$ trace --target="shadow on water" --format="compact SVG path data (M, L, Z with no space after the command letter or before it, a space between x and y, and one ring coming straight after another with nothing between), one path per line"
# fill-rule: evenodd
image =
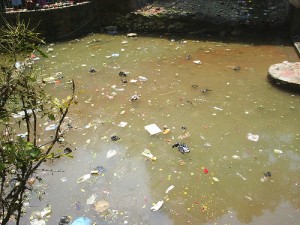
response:
M290 94L293 94L300 95L300 85L286 82L282 81L280 81L277 79L272 78L274 77L268 76L268 79L270 83L271 83L273 87L278 89L280 91L286 92Z

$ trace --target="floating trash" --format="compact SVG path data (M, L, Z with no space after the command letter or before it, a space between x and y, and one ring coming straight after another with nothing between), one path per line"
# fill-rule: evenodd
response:
M100 174L100 173L104 173L105 172L105 168L102 166L98 166L94 169Z
M115 57L119 57L121 55L118 53L114 53L110 56Z
M31 216L30 217L30 224L33 225L45 225L46 223L46 219L51 216L50 215L52 211L51 206L49 206L45 208L41 211L36 211L32 212Z
M71 219L71 216L64 216L60 219L59 224L60 225L68 225L71 221L72 217Z
M238 159L241 160L240 156L236 155L232 155L233 160L234 159Z
M111 140L114 141L116 141L120 140L120 137L119 137L115 135L113 135L112 137L111 135Z
M15 64L15 68L18 69L19 69L24 66L24 63L20 61L17 61Z
M68 147L67 146L64 150L64 154L70 154L72 151L72 149Z
M164 134L168 134L171 130L165 127L164 128L162 132Z
M101 213L105 211L109 208L109 203L107 201L103 200L99 201L94 204L94 209L96 212L100 212Z
M199 65L203 63L199 60L195 60L196 61L192 61L194 62L192 63L199 64Z
M92 67L92 68L89 69L90 74L91 73L95 73L96 71L96 69Z
M13 118L21 118L25 116L25 111L20 111L15 114L11 114L13 115ZM32 114L33 110L29 109L27 110L26 111L28 115Z
M128 32L127 37L136 37L138 35L135 33L129 33Z
M163 200L162 200L158 202L153 206L152 206L150 210L153 211L158 211L162 206L164 202Z
M142 152L142 156L143 155L154 161L158 160L156 159L158 158L154 156L150 151L151 150L146 149Z
M176 186L172 185L168 187L165 193L168 193Z
M107 158L110 158L116 155L117 153L117 151L115 150L109 150L107 153Z
M223 109L218 107L212 107L216 110L219 111L223 111Z
M185 139L191 136L191 134L187 131L183 134L178 136L178 139L181 140Z
M274 153L279 154L283 154L283 151L278 149L274 149Z
M128 74L128 72L126 72L120 71L119 74L120 77L126 77Z
M212 177L212 178L215 182L219 182L219 179L216 177Z
M127 122L123 122L123 121L119 123L118 126L123 128L123 127L127 126L128 123Z
M147 78L142 76L138 76L139 81L144 82L148 80Z
M140 99L141 97L141 95L136 94L132 96L131 96L130 100L132 101L136 101Z
M47 131L54 130L58 127L57 126L56 124L53 124L48 126L44 129Z
M96 194L93 194L87 199L86 204L89 205L90 205L95 203L95 200L97 196Z
M250 201L254 200L250 197L246 195L244 196L245 198L246 199Z
M86 174L82 176L77 179L77 183L81 183L89 179L90 179L91 175L90 174Z
M24 132L26 133L17 134L17 136L23 138L27 137L28 133L29 132Z
M173 145L172 148L178 147L179 152L183 153L181 154L188 153L190 152L189 148L186 144L182 143L177 143Z
M78 218L74 221L70 224L72 225L90 225L92 224L92 220L86 217L80 217Z
M267 181L271 176L271 172L267 171L269 172L264 173L264 176L260 178L260 181L263 182Z
M149 133L151 135L157 134L162 132L162 130L155 124L151 124L149 125L148 125L144 127Z
M202 92L205 93L213 90L207 89L203 89Z
M255 134L248 133L247 136L248 140L250 140L256 142L259 140L259 135L255 135Z
M241 178L246 181L247 179L239 173L237 172L236 174Z

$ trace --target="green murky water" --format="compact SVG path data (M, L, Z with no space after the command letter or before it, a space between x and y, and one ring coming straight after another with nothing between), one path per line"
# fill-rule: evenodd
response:
M300 100L299 95L282 91L270 85L266 77L269 65L287 60L292 61L300 60L292 47L272 43L254 44L250 42L234 43L147 37L129 38L122 36L93 35L75 41L48 46L50 59L40 60L41 72L44 76L52 76L59 72L63 78L55 83L47 85L59 97L68 95L71 88L68 80L75 79L78 104L72 107L68 120L74 127L65 137L73 151L74 159L62 158L43 168L64 171L54 172L41 171L45 179L45 195L43 201L33 200L27 214L23 219L24 224L29 224L29 216L32 210L40 211L48 204L52 206L52 212L47 224L57 224L62 216L68 215L75 219L80 216L88 217L98 224L143 224L147 225L218 224L297 224L299 220L300 194L300 132L299 128ZM94 202L104 200L109 203L109 209L103 213L96 212L93 205L85 203L93 194L97 197ZM150 135L143 127L153 123L162 129L166 125L171 131L167 134ZM99 175L92 175L88 180L77 184L77 178L89 173L98 166L104 166L105 172ZM190 153L182 154L171 146L178 142L183 142L189 146ZM149 160L141 154L146 147L157 158L156 162ZM149 209L160 200L165 200L162 206L156 213ZM128 71L127 83L120 82L119 71ZM129 99L135 94L142 95L138 101L133 102ZM248 139L249 134L257 135L258 141L253 141ZM113 157L107 159L107 152L115 149ZM115 134L121 139L116 142L109 138ZM138 76L146 77L147 81L140 82ZM124 127L118 126L121 121L129 123ZM174 184L173 190L166 193L167 188ZM96 73L88 72L91 67L96 68ZM270 177L264 176L268 172L272 173ZM200 59L201 64L193 63ZM203 92L204 88L213 91ZM234 70L238 65L240 70Z

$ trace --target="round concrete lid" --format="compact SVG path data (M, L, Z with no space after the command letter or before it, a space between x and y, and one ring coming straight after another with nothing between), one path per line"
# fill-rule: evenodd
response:
M289 83L294 84L300 85L300 62L293 62L295 63L285 61L285 62L272 65L269 69L269 75L273 78L277 80Z

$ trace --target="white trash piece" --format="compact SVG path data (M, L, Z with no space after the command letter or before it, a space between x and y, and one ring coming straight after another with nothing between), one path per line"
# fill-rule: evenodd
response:
M117 153L117 151L115 150L109 150L107 153L107 158L110 158L116 155Z
M151 150L146 149L142 152L142 156L143 155L154 161L157 160L157 157L154 156L150 151Z
M127 126L128 123L127 122L123 122L123 121L119 123L118 126L123 128L123 127Z
M159 210L162 206L164 202L163 200L162 200L158 202L153 206L151 207L151 211L155 211Z
M244 176L237 172L236 174L241 178L246 181L247 180Z
M176 186L172 185L169 187L168 187L165 193L168 193Z
M21 111L16 114L12 114L13 116L13 118L21 118L25 116L25 111ZM28 113L26 114L32 114L33 111L30 109L29 108L26 112Z
M248 140L250 140L256 142L259 140L259 135L255 135L255 134L248 133L247 136Z
M132 79L131 78L130 83L136 83L138 81L136 79Z
M121 55L118 53L114 53L110 56L113 57L119 57Z
M213 107L214 109L219 111L223 111L223 109L218 107Z
M18 137L25 138L27 135L28 137L28 132L23 133L17 134Z
M89 179L90 179L91 175L90 174L86 174L82 176L77 179L77 183L81 183Z
M147 78L142 76L138 76L139 81L144 82L142 81L147 81L148 79Z
M97 196L96 194L92 194L87 200L86 203L87 205L91 205L95 203L95 200Z
M158 134L156 133L160 133L163 131L155 124L152 124L145 126L145 128L150 134L151 135Z
M274 153L279 154L283 154L283 151L278 149L274 149Z
M241 160L240 156L236 155L232 155L233 160L234 159L238 159Z
M128 32L127 37L136 37L138 35L135 33L129 33Z
M199 65L203 63L199 60L195 60L195 61L192 62Z
M44 129L47 131L54 130L58 127L57 126L56 124L53 124L48 126Z

